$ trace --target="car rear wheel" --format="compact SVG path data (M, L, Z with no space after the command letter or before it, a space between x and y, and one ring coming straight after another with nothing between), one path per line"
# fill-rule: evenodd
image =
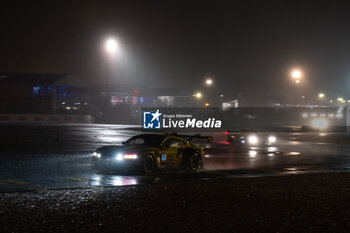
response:
M150 174L154 172L155 172L156 168L156 164L154 159L152 155L146 155L144 159L143 165L143 169L145 173Z
M200 156L199 157L198 153L195 153L191 155L189 159L188 166L188 170L191 171L195 171L200 169L201 167L202 162Z

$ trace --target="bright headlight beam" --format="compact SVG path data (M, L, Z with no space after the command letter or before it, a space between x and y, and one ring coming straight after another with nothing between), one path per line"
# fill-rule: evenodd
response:
M275 143L277 139L276 138L275 136L269 136L268 138L268 142L271 143Z
M248 141L249 143L254 145L258 143L258 139L257 136L253 135L252 135L248 137Z
M120 153L116 155L116 160L120 161L123 160L123 156L124 158L123 154L120 154Z
M101 154L96 152L95 153L94 151L93 156L97 158L101 158Z

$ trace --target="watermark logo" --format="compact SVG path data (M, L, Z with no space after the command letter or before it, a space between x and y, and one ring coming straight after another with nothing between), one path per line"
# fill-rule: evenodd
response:
M148 108L142 110L142 128L145 130L158 130L160 129L164 131L179 130L206 130L221 129L222 125L219 114L217 114L215 109L191 108L161 108L155 109Z
M162 113L159 112L159 109L156 110L158 111L143 111L143 129L158 129L162 128L161 125L161 117Z

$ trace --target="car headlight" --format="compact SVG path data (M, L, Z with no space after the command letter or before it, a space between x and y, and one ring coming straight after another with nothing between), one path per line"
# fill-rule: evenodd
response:
M258 137L254 135L252 135L248 137L248 141L250 145L251 144L254 145L258 143Z
M116 160L120 161L123 160L124 156L124 155L120 153L116 155Z
M95 153L94 151L93 156L97 158L101 158L101 154L96 152Z
M268 138L268 142L271 143L275 143L277 140L275 136L269 136Z

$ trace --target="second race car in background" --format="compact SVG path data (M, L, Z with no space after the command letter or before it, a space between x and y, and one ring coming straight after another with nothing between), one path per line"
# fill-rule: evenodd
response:
M227 141L232 145L234 150L238 151L255 150L264 151L264 150L268 151L270 147L274 147L277 143L277 137L272 133L263 132L245 131L241 130L243 131L228 131L225 133L227 136Z

